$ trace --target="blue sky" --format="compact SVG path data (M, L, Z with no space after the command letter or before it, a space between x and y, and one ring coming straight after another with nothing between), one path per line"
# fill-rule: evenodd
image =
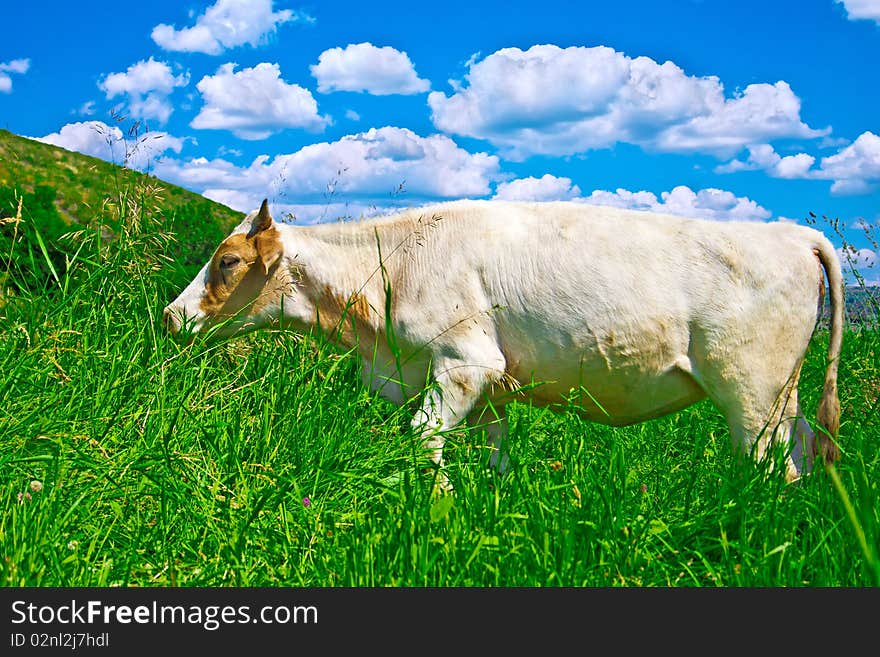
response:
M0 128L107 159L130 164L246 212L268 196L276 215L292 214L300 223L360 216L434 200L472 198L564 199L714 218L804 221L810 212L840 218L864 276L880 283L880 254L866 233L880 230L880 0L727 1L525 2L294 2L286 0L154 1L150 3L8 3L0 12L7 26L0 47ZM149 138L139 145L126 134L136 119Z

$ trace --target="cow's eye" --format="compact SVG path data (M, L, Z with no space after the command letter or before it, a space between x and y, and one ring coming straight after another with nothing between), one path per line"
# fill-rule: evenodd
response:
M240 263L241 259L239 256L232 254L226 254L221 257L220 264L221 268L229 269L235 266Z

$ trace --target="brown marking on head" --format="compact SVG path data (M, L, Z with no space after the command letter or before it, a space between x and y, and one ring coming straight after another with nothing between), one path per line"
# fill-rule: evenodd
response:
M224 240L217 249L209 265L208 278L200 304L200 310L208 317L228 318L234 316L251 303L253 311L258 311L263 308L272 300L278 298L283 291L279 286L266 285L271 280L276 281L282 277L286 286L289 282L289 276L282 276L278 271L270 278L270 270L278 263L283 251L280 233L275 226L269 213L265 199L248 233L235 233Z

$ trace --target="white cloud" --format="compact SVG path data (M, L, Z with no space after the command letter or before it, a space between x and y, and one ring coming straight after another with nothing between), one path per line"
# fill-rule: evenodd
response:
M343 137L337 141L312 144L290 154L257 157L248 167L239 167L225 160L197 158L186 162L166 157L157 163L154 172L159 178L205 193L241 208L267 197L289 202L294 199L303 206L323 206L329 203L350 203L365 207L374 205L387 206L393 201L410 203L422 199L477 197L490 194L490 184L499 177L499 162L496 156L465 151L444 135L420 136L405 128L385 127ZM396 198L394 193L402 184L406 193Z
M240 212L247 213L259 207L261 200L257 198L258 194L243 191L226 189L214 189L208 188L203 191L202 195L208 198Z
M774 177L790 179L808 177L808 172L816 161L813 156L803 153L782 157L768 143L748 146L748 156L746 160L734 160L714 168L715 173L728 173L746 170L764 170Z
M221 157L225 155L231 155L235 157L240 157L244 154L240 149L224 146L226 145L221 145L217 151L217 155Z
M354 110L348 109L345 113L345 117L350 120L356 122L361 120L361 116Z
M485 139L500 147L506 156L519 160L534 154L569 155L624 142L664 152L705 152L721 157L733 155L747 145L784 137L813 138L827 134L828 130L814 130L800 120L800 101L786 82L748 85L743 91L726 98L723 85L716 76L692 77L671 61L660 64L646 57L631 58L606 46L560 48L554 45L537 45L524 52L516 47L499 50L482 60L469 60L465 84L451 80L453 95L433 91L427 98L435 126L446 132Z
M226 63L220 67L215 75L203 77L197 85L205 104L190 125L198 129L223 129L232 131L239 138L251 140L265 139L274 133L287 128L301 128L312 131L322 131L331 121L330 116L319 116L316 101L310 91L296 84L289 84L281 78L278 64L264 63L235 72L236 63Z
M25 58L21 59L17 59L6 62L0 62L0 93L10 93L12 90L12 79L9 73L20 74L24 74L29 70L30 64L30 59Z
M57 132L33 138L38 141L62 147L69 150L111 161L121 161L125 151L122 131L117 127L112 127L100 121L87 121L66 124Z
M318 92L325 93L340 91L366 92L373 95L416 94L428 91L430 87L429 81L419 78L412 63L407 54L388 46L378 47L368 42L354 44L350 44L344 49L337 47L326 50L320 54L318 63L310 67L311 72L318 82Z
M29 70L30 64L30 59L26 58L12 60L8 62L0 63L0 71L5 72L10 72L20 74L24 74Z
M842 263L847 263L860 270L876 267L880 257L875 251L865 248L857 249L853 246L845 249L837 249L837 253Z
M684 185L678 186L667 192L662 192L659 199L654 193L647 191L632 191L620 188L614 191L595 190L588 196L582 196L580 188L568 178L546 174L541 178L528 177L499 183L494 198L505 200L546 201L570 201L690 217L697 217L718 220L738 220L761 221L769 219L772 215L769 211L747 197L738 197L730 191L712 188L702 189L696 192Z
M187 72L175 76L168 64L150 57L149 60L142 60L129 67L126 72L110 73L99 82L98 86L105 94L107 99L112 99L118 96L126 96L129 112L137 118L146 119L156 119L162 124L166 123L173 110L168 98L175 88L186 86L190 80Z
M878 219L872 223L863 217L858 217L852 222L851 227L862 231L869 234L878 229L880 229L880 219Z
M85 116L92 116L95 112L95 101L91 100L84 103L76 110L73 112Z
M880 0L835 0L838 4L843 4L846 9L849 20L865 19L872 20L880 24Z
M287 9L273 12L273 0L218 0L200 15L193 26L179 29L167 24L155 25L151 34L153 41L163 49L171 51L197 52L215 55L228 48L248 44L255 47L266 41L270 35L276 32L279 25L292 21L315 22L308 14Z
M497 184L495 198L505 200L544 201L573 200L581 195L581 189L576 185L572 185L571 179L564 177L557 177L547 174L540 178L530 177L517 179Z
M836 154L822 158L815 169L816 157L803 153L782 157L767 143L749 147L749 154L746 160L733 160L714 169L718 173L727 173L744 170L764 170L774 177L790 179L832 180L831 192L835 194L864 194L873 191L880 182L880 137L869 131L865 131L852 143L839 150Z
M686 217L695 217L716 220L732 220L763 221L771 218L771 212L746 197L738 197L729 191L711 188L704 189L694 192L691 188L681 185L668 192L662 192L659 200L652 192L644 191L633 192L625 189L618 189L614 192L595 190L587 197L575 200L586 203L670 214Z
M832 193L843 194L866 193L875 189L880 180L880 137L871 132L865 131L854 142L833 155L822 158L817 176L826 179L830 179L834 181L831 187Z
M815 162L815 157L805 153L797 153L799 154L782 157L774 166L774 175L786 179L804 178Z
M844 270L847 275L856 274L869 286L876 286L880 285L880 253L867 248L857 248L849 246L843 249L839 248L836 251L839 259Z
M868 286L880 286L880 251L874 251L864 248L859 249L850 245L842 249L836 249L838 257L849 282L856 283L853 279L855 274Z
M58 132L39 137L31 138L37 141L62 147L69 150L100 158L121 165L143 170L152 164L160 156L170 150L179 154L185 141L163 132L149 132L136 139L126 138L118 127L108 125L100 121L88 121L65 124Z

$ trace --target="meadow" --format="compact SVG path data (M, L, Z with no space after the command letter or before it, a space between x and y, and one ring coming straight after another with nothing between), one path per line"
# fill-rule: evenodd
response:
M433 494L433 479L409 425L412 409L396 407L369 393L360 383L357 359L317 336L269 330L231 339L176 340L161 329L161 312L202 264L178 258L181 239L156 210L166 193L156 180L132 178L119 184L96 221L57 237L58 250L51 253L36 224L31 241L9 239L0 302L0 584L7 586L276 586L871 587L880 585L880 411L880 334L875 323L847 328L840 371L842 461L790 486L765 466L735 459L723 418L708 401L671 416L627 428L611 428L514 402L511 411L511 469L502 477L490 468L481 437L453 431L445 449L454 496ZM824 373L828 333L819 328L807 356L799 389L807 417L813 424ZM28 220L3 210L7 230L24 231Z

